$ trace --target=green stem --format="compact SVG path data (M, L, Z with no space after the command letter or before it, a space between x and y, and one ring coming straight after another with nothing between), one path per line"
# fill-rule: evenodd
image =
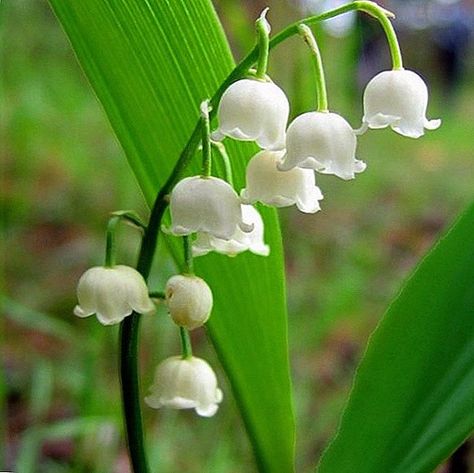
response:
M192 249L192 243L191 236L183 236L184 259L185 262L184 267L184 272L187 274L194 274L193 260Z
M137 357L139 337L139 332L140 314L134 313L122 321L120 328L120 350L119 367L122 392L122 400L126 431L127 435L127 441L133 473L149 473L149 469L146 456L145 450L143 428L140 401L141 400Z
M106 238L105 267L113 267L115 264L115 256L116 252L115 245L115 235L118 224L120 220L120 216L114 216L109 219L107 227Z
M269 8L265 8L256 22L258 53L258 59L256 73L256 78L258 79L265 80L265 78L268 66L269 50L269 43L270 25L266 19L266 15Z
M179 327L182 349L182 358L184 359L188 359L192 357L192 347L190 338L188 330L183 327Z
M211 146L210 135L210 128L209 105L209 101L205 101L201 103L200 111L201 109L202 133L202 159L203 157L202 176L204 177L208 177L211 175L212 165Z
M300 34L311 50L313 54L315 64L316 72L317 105L317 111L322 112L327 112L328 110L327 92L326 87L325 78L320 51L315 38L310 28L306 24L301 24L298 29Z
M225 147L224 143L212 141L212 145L217 151L219 155L224 166L224 172L225 180L234 188L233 176L231 164L230 159Z
M2 362L0 365L0 465L7 465L7 449L8 441L7 432L9 419L7 413L7 397L8 393L7 382L6 364ZM3 316L0 321L0 346L5 346L6 338L7 338L6 321ZM3 296L0 296L0 304L3 308L4 299ZM2 282L3 284L3 277Z
M403 62L400 48L397 37L392 24L389 18L394 18L394 14L384 9L375 3L371 2L359 2L361 5L359 9L367 13L377 19L381 25L383 29L387 39L392 60L392 68L395 70L399 70L403 69Z
M141 315L134 313L130 316L125 318L121 324L120 331L120 373L123 408L128 447L132 466L134 473L149 473L144 444L143 426L140 401L141 399L138 374L138 344L139 326ZM137 264L137 269L146 280L150 272L157 243L158 236L162 218L168 204L167 196L186 167L194 154L199 144L201 133L201 121L199 121L178 160L173 171L159 192L152 208L148 225L143 236Z
M134 473L149 473L145 455L140 400L137 359L138 338L140 315L135 313L131 316L125 318L121 325L120 334L120 368L123 405L129 451ZM162 218L168 204L168 196L172 189L195 154L202 137L202 120L199 120L178 159L172 172L158 193L150 213L149 222L143 237L137 264L137 269L146 280L149 275L152 265ZM304 24L309 25L332 18L350 11L359 10L365 11L374 16L373 8L385 12L382 8L371 2L357 0L319 15L306 18L290 25L272 38L269 43L270 50L288 38L297 34L299 25ZM225 90L235 81L245 77L251 67L255 64L258 59L259 47L255 46L248 54L234 69L220 86L210 101L210 107L209 120L213 119L218 104ZM399 62L394 61L394 65L401 65L401 57Z

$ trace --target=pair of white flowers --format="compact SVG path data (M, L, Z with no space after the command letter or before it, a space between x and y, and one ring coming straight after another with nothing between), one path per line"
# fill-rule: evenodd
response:
M123 265L117 265L110 267L94 267L87 270L80 278L77 289L77 295L79 303L74 310L75 315L84 318L95 314L102 325L112 325L120 323L125 317L129 316L134 312L141 314L152 314L155 310L155 306L149 295L146 283L141 274L133 268ZM176 324L189 330L202 326L208 319L212 310L213 298L211 290L204 280L194 275L175 275L168 279L165 290L165 301L171 317Z
M267 153L260 153L251 159L251 163L264 156L268 163L271 157L275 164L270 168L267 164L269 176L262 184L266 184L277 176L272 168L282 171L289 171L298 168L306 171L292 174L292 180L300 182L300 189L310 189L310 182L314 188L314 175L308 171L312 169L327 174L334 174L344 179L352 179L355 173L365 169L365 165L355 159L356 140L352 128L343 118L336 114L328 112L308 112L297 117L286 130L290 109L288 100L284 92L274 82L251 79L243 79L232 84L223 95L218 111L219 129L213 135L216 140L228 136L238 140L255 141ZM244 195L252 195L258 200L268 201L268 191L261 197L253 181L245 190ZM292 204L288 203L284 186L272 190L278 190L283 194L285 205L291 205L299 199L294 194ZM247 172L247 178L253 178L254 170L252 166ZM304 207L313 209L318 206L306 201ZM281 196L277 194L271 200L279 202ZM257 167L262 170L263 164ZM273 202L268 205L278 205Z
M194 409L198 415L206 417L214 416L218 409L218 404L223 400L223 392L218 388L216 375L208 363L202 359L193 356L189 357L174 356L166 359L157 366L155 373L154 382L145 401L152 408L170 407L176 409ZM211 290L204 280L194 275L175 275L168 280L165 293L169 312L175 323L190 330L200 327L208 320L212 307L213 300Z

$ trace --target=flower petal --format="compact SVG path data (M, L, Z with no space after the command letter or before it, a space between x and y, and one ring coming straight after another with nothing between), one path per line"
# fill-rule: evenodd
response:
M204 360L195 357L185 358L176 356L168 358L160 363L156 369L154 382L150 389L150 394L145 398L145 402L152 408L170 407L176 409L189 409L194 408L199 415L210 417L216 413L219 404L222 400L222 393L217 386L217 379L212 369Z
M148 295L148 291L144 278L133 268L121 265L110 267L93 267L86 271L80 278L77 289L79 303L74 310L75 316L84 317L95 314L102 325L112 325L120 322L134 310L139 313L146 313L154 310L154 306Z
M89 311L85 311L79 306L81 305L76 305L73 312L74 312L75 315L82 318L88 317L94 314L94 312Z
M442 123L441 119L434 119L430 120L426 119L425 118L424 127L429 130L434 130L440 127L441 123Z
M389 126L398 133L413 138L418 138L424 134L424 129L436 129L441 123L436 120L430 121L426 119L426 113L428 101L428 90L426 84L420 76L411 70L397 70L383 71L370 80L364 92L364 117L363 121L369 127L375 129Z
M308 209L315 209L319 207L316 196L320 194L319 188L316 192L314 171L307 169L294 168L288 171L281 171L277 168L282 164L281 159L285 152L275 152L267 150L256 154L249 162L246 173L246 188L241 191L241 198L244 203L252 203L259 201L267 205L272 205L278 207L284 207L296 204L298 200L303 208ZM316 200L310 205L307 200L312 198ZM303 198L300 196L308 196Z
M170 199L170 209L172 220L172 233L179 235L185 235L197 232L206 232L219 238L230 239L239 225L246 231L252 230L242 223L242 218L239 197L231 186L221 178L194 176L181 180L172 191Z
M218 113L219 128L215 135L218 139L223 134L238 140L249 141L256 141L259 146L265 149L281 149L284 145L285 130L289 112L289 103L283 91L271 81L265 81L254 79L243 79L233 83L224 93L219 104Z
M311 169L326 174L333 174L343 179L350 179L354 178L356 166L355 161L356 137L354 131L347 121L337 114L328 112L309 112L296 117L287 129L286 152L283 158L283 162L278 166L280 170L290 170L296 167L306 169Z

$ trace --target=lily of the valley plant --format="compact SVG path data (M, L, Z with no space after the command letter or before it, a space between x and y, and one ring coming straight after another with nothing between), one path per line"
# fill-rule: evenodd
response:
M125 417L131 460L135 473L146 473L148 469L143 445L141 419L141 400L137 398L138 372L136 362L138 316L153 317L155 301L164 300L170 315L170 321L177 325L182 343L182 353L163 360L156 369L154 382L144 400L150 408L194 409L199 416L214 416L223 398L215 373L205 360L193 356L189 331L200 329L212 315L213 297L212 288L194 272L193 258L216 252L234 257L246 251L265 257L272 251L265 241L264 222L255 204L279 207L295 206L304 214L321 211L325 175L331 174L343 180L353 179L368 166L357 158L357 135L371 129L390 127L398 133L414 138L421 137L425 129L436 129L441 121L426 119L428 96L426 84L415 72L404 69L398 41L389 19L392 15L373 2L356 1L326 13L321 18L312 17L312 22L333 17L352 10L361 10L376 18L383 26L390 50L393 68L382 72L370 81L364 93L364 114L361 128L354 130L342 116L329 108L321 55L315 38L304 20L289 26L270 41L270 29L265 10L256 22L257 46L236 68L211 100L203 100L200 109L201 118L197 129L201 140L192 139L195 145L186 148L165 186L159 192L148 222L144 224L133 212L123 211L113 213L108 226L105 264L86 271L79 281L77 292L79 303L73 312L81 318L95 314L103 325L121 324L121 372ZM290 105L284 91L267 76L267 66L271 48L298 33L308 45L315 64L316 106L289 122ZM171 224L165 231L183 240L182 274L173 275L163 288L148 288L146 281L149 274L159 232L163 229L162 219L169 204ZM144 232L137 269L116 263L115 232L119 221L127 221ZM227 154L223 139L253 141L262 149L248 160L245 187L236 189L232 178L232 157ZM202 167L199 175L185 175L185 171L196 153L199 143L202 149ZM224 177L213 176L212 147L226 169Z

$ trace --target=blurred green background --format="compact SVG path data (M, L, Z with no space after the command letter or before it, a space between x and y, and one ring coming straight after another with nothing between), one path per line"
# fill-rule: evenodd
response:
M44 0L6 0L0 4L2 51L2 146L0 150L2 162L3 311L0 320L1 362L0 393L0 470L13 470L18 473L101 472L125 473L130 471L123 439L117 372L117 327L105 329L94 320L79 320L72 315L77 280L84 270L103 261L105 224L110 210L134 208L144 217L148 212L132 173L55 17ZM290 344L298 428L298 472L309 472L336 429L356 366L372 330L408 274L443 230L473 198L474 57L468 34L474 13L468 3L407 1L386 5L399 14L397 24L406 66L426 77L432 92L427 116L444 120L441 128L415 141L386 130L368 132L359 139L358 157L368 163L367 171L348 183L328 175L317 178L324 195L323 212L306 216L293 209L281 210L287 264ZM255 472L250 446L222 371L217 372L226 396L219 413L212 419L198 418L193 412L144 409L151 464L160 472ZM344 115L355 128L360 125L362 87L375 73L389 66L388 52L376 23L349 17L347 23L316 29L326 70L330 108ZM315 106L315 94L310 56L302 41L294 38L271 55L270 76L289 93L292 117ZM157 317L144 321L142 333L143 387L150 385L155 363L179 350L178 334L161 307ZM253 22L266 2L221 0L215 2L237 59L253 45ZM269 19L275 31L306 14L335 6L332 1L271 1ZM124 228L120 235L121 261L132 264L136 255L138 239L133 229ZM203 330L192 334L196 353L218 366L216 358ZM174 269L163 247L158 256L168 274Z

